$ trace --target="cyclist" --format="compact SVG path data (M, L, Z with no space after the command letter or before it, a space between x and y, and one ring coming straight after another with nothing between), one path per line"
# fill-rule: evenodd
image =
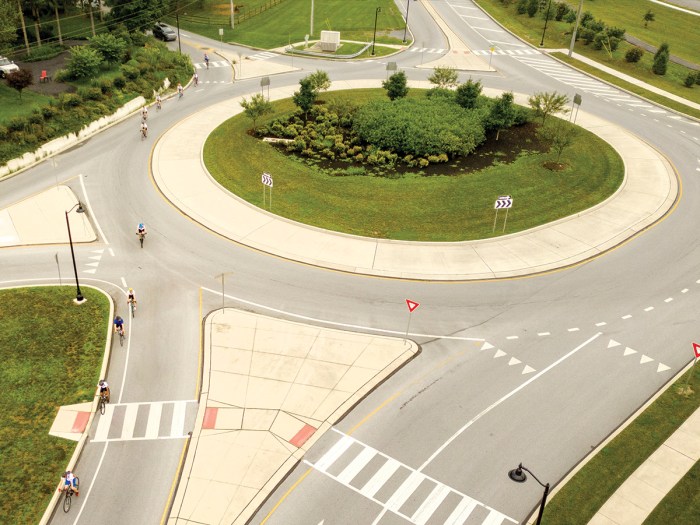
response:
M198 86L199 78L197 73L195 72L193 76L193 79L195 87Z
M124 322L122 318L118 315L114 318L113 325L114 323L114 332L123 335L125 334L124 327Z
M143 236L147 235L147 233L146 228L144 223L139 223L137 227L137 231L136 234L139 235L143 235Z
M206 69L209 69L209 58L207 54L205 52L204 56L204 60L206 65Z
M143 138L147 138L148 130L148 126L146 122L144 121L143 120L141 124L140 131L141 133Z
M183 88L180 82L178 82L177 86L177 90L179 98L182 98L183 94Z
M155 99L157 108L159 111L162 107L162 99L160 94L158 94Z
M134 288L129 288L129 290L127 296L127 302L128 304L132 304L134 309L136 308L137 301L135 298L135 293L133 289Z
M148 109L145 105L142 109L142 120L145 122L147 120L148 116Z
M111 393L110 392L109 386L106 380L102 379L101 379L98 384L100 395L101 395L106 392L106 396L107 402L109 402Z
M60 493L66 490L70 487L73 489L75 495L79 496L78 480L70 470L66 470L61 477L61 481L58 489Z

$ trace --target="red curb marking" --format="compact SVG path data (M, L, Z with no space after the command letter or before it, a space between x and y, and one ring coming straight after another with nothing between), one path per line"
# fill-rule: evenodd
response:
M215 427L217 417L218 413L218 407L210 407L206 408L202 428L205 429L214 429Z
M307 424L305 424L303 428L290 440L290 443L298 448L299 448L316 432L316 428Z
M87 425L90 416L90 412L77 412L71 431L71 432L76 433L83 433Z

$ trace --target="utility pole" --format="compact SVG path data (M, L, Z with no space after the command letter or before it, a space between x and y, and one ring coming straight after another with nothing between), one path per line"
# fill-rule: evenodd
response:
M583 0L580 0L577 15L576 22L573 33L569 49L568 56L571 57L573 52L575 42L578 28L580 20L583 2Z

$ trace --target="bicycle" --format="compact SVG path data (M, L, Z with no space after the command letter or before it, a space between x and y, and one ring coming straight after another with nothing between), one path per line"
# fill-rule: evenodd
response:
M122 346L123 348L123 344L125 336L125 332L123 326L117 330L117 332L119 335L120 346Z
M72 501L72 497L75 493L73 485L69 485L67 489L64 490L65 494L63 504L63 509L66 514L70 509ZM76 483L79 487L79 478L75 476Z
M147 137L147 128L142 128L140 129L141 137L142 141L146 139Z
M100 414L105 415L106 405L109 401L108 400L108 395L106 391L100 393L100 398L98 402L98 409L100 413Z
M140 245L142 249L143 248L144 240L146 233L138 233L137 231L137 235L139 236Z
M135 316L136 305L136 301L134 300L128 301L129 303L132 318L136 317Z

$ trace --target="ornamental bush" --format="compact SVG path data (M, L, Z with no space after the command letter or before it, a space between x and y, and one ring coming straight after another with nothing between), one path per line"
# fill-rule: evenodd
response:
M631 48L626 52L625 56L625 60L630 63L635 63L640 61L644 54L644 50L641 48L636 46Z

